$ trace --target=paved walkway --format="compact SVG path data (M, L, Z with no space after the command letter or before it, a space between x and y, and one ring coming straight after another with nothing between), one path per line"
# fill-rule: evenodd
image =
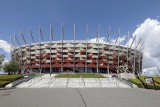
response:
M160 92L158 91L149 90L134 88L15 88L17 89L5 90L0 90L0 107L159 107L160 105Z
M90 87L114 87L127 88L131 88L128 85L116 79L111 77L105 78L53 78L57 75L56 74L52 74L51 76L48 74L47 74L43 75L44 76L34 78L27 82L25 82L15 87L20 88L43 88L48 87L56 88L69 87L74 88L87 87L85 88Z

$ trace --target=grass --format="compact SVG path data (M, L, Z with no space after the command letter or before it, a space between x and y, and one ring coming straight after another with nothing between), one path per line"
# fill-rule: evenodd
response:
M0 87L4 87L11 82L9 81L0 81Z
M42 75L40 73L36 73L35 72L34 77L38 77Z
M145 88L145 87L149 89L154 89L154 84L146 84L146 82L145 82L145 78L147 78L147 76L138 76L139 77L139 79L137 78L136 79L129 79L130 82L134 83L135 85L137 85L139 88ZM160 90L160 77L153 77L154 81L155 81L155 85L157 89ZM141 79L139 80L139 79ZM142 80L140 81L140 80ZM141 82L141 81L143 81ZM143 82L143 83L142 83Z
M55 77L58 78L82 78L80 77L87 78L105 78L103 75L99 74L91 74L87 73L85 74L81 73L83 74L59 74Z
M24 77L21 75L4 75L0 76L0 87L4 87L8 84L18 79Z

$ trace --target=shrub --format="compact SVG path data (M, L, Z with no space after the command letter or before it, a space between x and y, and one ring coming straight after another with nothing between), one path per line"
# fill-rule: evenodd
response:
M0 81L10 81L11 82L23 77L22 75L2 75L4 76L0 76Z
M146 76L138 76L139 77L139 79L137 78L137 79L129 79L130 82L132 82L133 84L137 85L139 88L146 88L144 86L145 85L147 89L155 89L154 84L146 84L145 80ZM153 77L153 79L155 80L156 89L160 90L160 84L159 83L160 82L160 78L159 77ZM143 85L142 82L145 84ZM141 79L139 80L139 79ZM140 81L140 80L142 80ZM141 81L143 81L141 82Z
M136 85L140 88L144 88L143 84L137 79L129 79L129 81Z
M3 68L5 72L8 72L9 76L11 74L15 74L18 70L18 62L14 60L12 60L9 62L4 64Z
M11 82L9 81L0 81L0 87L4 87Z

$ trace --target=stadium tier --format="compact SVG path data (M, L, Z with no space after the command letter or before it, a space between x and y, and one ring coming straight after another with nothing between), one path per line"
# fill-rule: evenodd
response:
M68 40L69 41L66 40L62 41L54 41L42 42L34 43L23 45L14 49L12 53L12 58L18 61L19 63L19 69L22 70L33 70L43 72L80 72L99 73L116 73L127 72L138 73L141 71L142 67L142 53L137 50L122 46L108 43L104 44L100 43L92 43L88 41Z

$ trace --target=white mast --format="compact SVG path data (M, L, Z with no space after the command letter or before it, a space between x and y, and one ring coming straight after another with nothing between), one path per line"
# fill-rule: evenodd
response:
M134 54L134 60L133 71L135 74L136 70L136 57L135 59L136 55L135 57L136 53L136 50L139 45L141 41L141 37L138 43L136 47L135 45Z
M30 72L32 72L32 68L31 65L32 67L31 58L31 39L32 37L32 41L34 44L34 39L32 35L31 29L29 29L29 33L30 37L29 35L30 45Z
M74 22L74 59L73 70L74 74L75 72L75 42L76 30L76 26Z
M129 66L128 64L129 52L129 42L128 40L127 51L127 71ZM128 32L128 39L129 37L129 30Z
M42 71L41 62L41 40L43 41L44 40L43 37L42 32L40 26L39 28L39 37L40 41L39 46L40 44L39 48L40 52L39 62L41 63L39 65L40 75ZM42 39L40 39L40 38L41 38Z
M61 61L62 59L61 66L61 72L63 73L64 72L63 63L63 45L64 33L64 29L63 22L61 26L61 31L62 43L61 56Z
M110 54L109 56L110 52L110 44L109 40L110 36L110 25L109 27L108 35L107 39L109 52L108 53L107 59L108 63L106 64L108 65L107 69L108 67L107 71L108 75L110 72L109 68L110 70L109 62L109 58Z
M22 32L20 33L25 44L27 44L27 43ZM22 59L21 61L21 65L22 63L21 68L22 67L25 69L26 67L25 66L22 62ZM22 58L22 44L21 46L21 60ZM28 55L27 54L27 56L28 56ZM28 60L28 59L27 58L27 60ZM31 61L31 60L30 59L30 61ZM28 64L28 63L27 62L27 64ZM22 66L22 65L23 65L24 66Z
M118 36L119 34L118 39L118 46L117 44L118 48L118 64L117 75L119 72L120 61L119 54L120 49L119 51L120 46L120 42L119 38L120 34L120 28L119 31Z
M140 45L139 52L139 75L142 67L141 61L142 57L142 51L144 43L144 42Z
M87 41L88 37L88 24L86 24L86 35L85 33L86 37L86 55L85 68L85 73L87 73L87 56L88 44L88 39Z
M99 40L100 28L100 24L98 27L97 37L98 47L98 52L97 65L97 73L99 73Z
M115 45L116 46L115 49L118 48L118 51L119 51L119 46L117 45L117 43L119 39L119 31L115 42ZM118 69L116 70L118 75L119 70L119 65L118 68L115 68ZM116 59L119 55L118 56L116 55ZM115 53L119 54L118 52ZM119 61L119 58L118 58ZM120 30L119 30L120 31ZM119 63L119 62L118 62Z
M52 72L52 61L51 52L51 48L52 44L51 41L53 41L52 26L50 24L50 75Z
M132 46L136 38L136 34L135 37L133 38L133 40L129 48L128 48L128 59L129 59L130 56L132 55L130 55L132 51ZM133 72L133 69L132 69L132 72ZM130 54L129 54L130 51ZM128 60L127 61L128 61ZM134 64L134 63L133 63ZM129 67L129 66L128 67Z
M20 68L22 70L22 47L17 37L16 37L16 35L15 35L15 39L20 47L20 50L21 52L20 53L21 53L21 57L19 63L20 63ZM19 50L19 49L16 49L16 50ZM15 51L16 52L16 51ZM17 54L17 53L16 54ZM25 68L24 69L25 69Z

